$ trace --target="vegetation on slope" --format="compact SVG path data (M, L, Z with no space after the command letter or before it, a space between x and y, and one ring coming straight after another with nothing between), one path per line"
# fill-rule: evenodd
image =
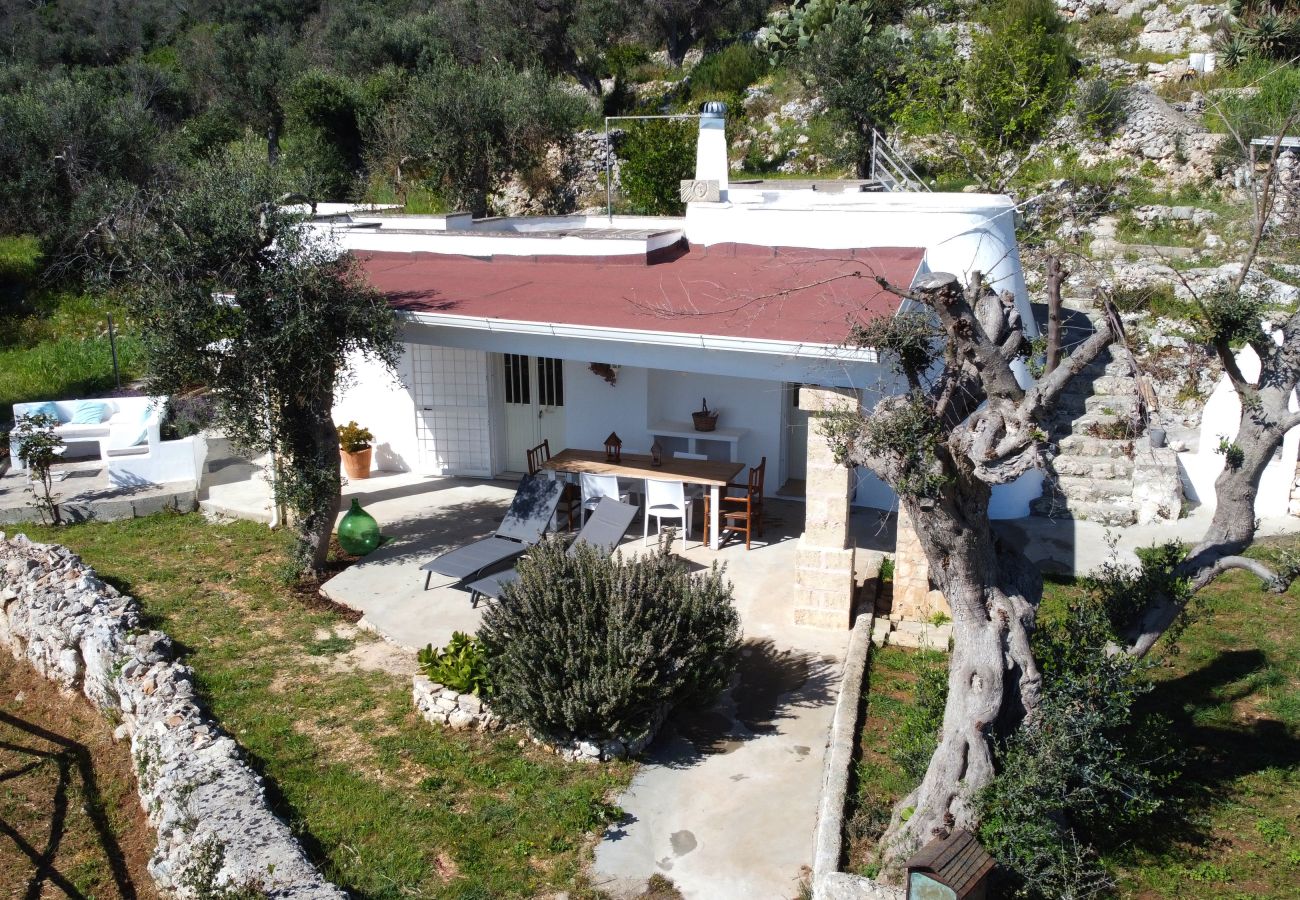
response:
M569 764L531 748L519 748L517 736L450 733L427 726L412 709L410 679L414 661L397 659L383 642L351 625L353 618L285 587L277 576L287 560L288 537L255 523L210 525L197 515L162 515L120 522L26 529L32 539L56 541L76 550L103 578L140 599L150 625L170 633L195 671L202 698L268 781L275 808L290 824L327 877L357 896L395 899L413 896L519 898L563 890L591 896L578 870L591 842L617 811L608 801L628 782L630 766Z

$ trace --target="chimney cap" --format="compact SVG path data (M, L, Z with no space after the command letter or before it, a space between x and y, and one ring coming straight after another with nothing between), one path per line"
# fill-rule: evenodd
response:
M727 110L725 102L717 100L711 100L703 103L701 110L702 117L711 118L725 118Z

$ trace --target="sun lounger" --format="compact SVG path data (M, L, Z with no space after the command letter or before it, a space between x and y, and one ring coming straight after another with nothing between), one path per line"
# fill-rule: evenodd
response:
M579 543L586 543L603 552L611 553L621 540L638 512L637 506L626 504L609 497L603 497L575 539L569 551L571 555ZM474 607L480 598L499 599L507 586L518 580L519 576L517 569L512 568L482 577L466 586L471 592L471 602Z
M421 566L421 570L426 572L425 591L429 586L431 576L435 573L455 579L459 583L475 578L492 568L513 561L541 538L555 513L564 483L555 480L524 476L503 520L494 535L452 550Z

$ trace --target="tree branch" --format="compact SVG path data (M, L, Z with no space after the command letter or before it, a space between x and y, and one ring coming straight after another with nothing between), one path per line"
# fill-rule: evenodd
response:
M1289 588L1291 581L1275 572L1261 561L1238 555L1222 556L1196 574L1191 583L1192 593L1198 592L1226 572L1235 569L1245 570L1257 576L1265 585L1268 590L1274 593L1283 593Z

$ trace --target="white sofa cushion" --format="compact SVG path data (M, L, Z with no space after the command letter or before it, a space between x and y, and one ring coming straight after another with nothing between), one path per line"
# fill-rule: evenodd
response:
M57 427L54 431L66 441L76 441L107 436L111 430L107 422L99 424L91 425L65 424Z

